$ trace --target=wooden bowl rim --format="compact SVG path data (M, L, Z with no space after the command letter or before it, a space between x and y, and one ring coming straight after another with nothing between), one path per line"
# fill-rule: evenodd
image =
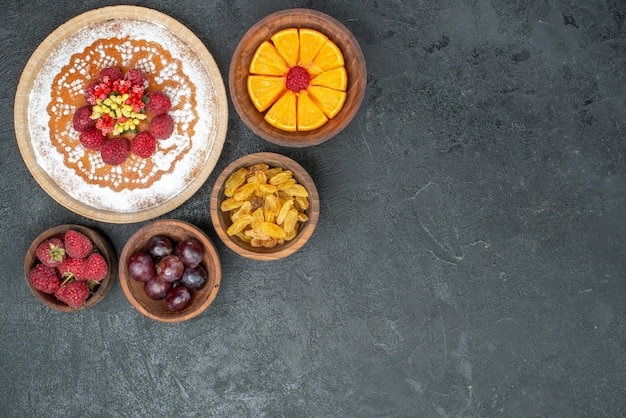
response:
M45 305L52 309L65 313L76 312L93 306L101 301L108 294L112 287L117 276L117 257L114 248L106 236L102 233L92 228L76 224L62 224L50 228L40 233L32 242L27 251L27 254L24 260L24 275L29 289L34 296ZM84 305L78 308L74 308L62 302L55 299L53 295L46 294L36 289L29 280L29 272L35 265L39 264L36 254L36 249L38 245L46 239L64 233L72 229L83 233L89 237L107 261L109 269L107 276L102 280L97 290L89 297ZM32 254L32 258L28 256Z
M296 252L306 244L312 235L316 227L320 212L319 195L315 183L306 169L294 160L282 154L270 152L259 152L246 155L233 161L220 173L213 186L210 199L210 210L213 226L219 237L231 250L240 255L247 258L262 261L271 261L284 258ZM266 248L254 248L228 235L224 226L221 221L223 217L219 208L224 197L223 192L224 184L229 175L239 168L257 163L268 163L273 160L278 161L283 168L287 167L293 171L294 175L309 193L309 205L308 213L309 219L299 231L297 236L289 242L270 249Z
M214 168L222 151L228 124L228 102L225 84L215 60L204 44L191 30L174 18L157 10L139 6L116 5L103 7L85 12L69 20L57 28L46 37L32 54L24 68L19 80L14 103L15 134L20 152L29 171L43 190L61 205L82 216L99 221L121 224L145 221L166 213L180 206L195 194L205 182ZM211 146L211 154L192 182L179 193L163 203L148 208L121 212L99 209L75 199L59 186L36 161L36 155L28 128L28 110L31 92L37 75L44 65L50 53L71 33L88 26L113 19L131 19L143 21L162 26L184 42L196 53L198 60L202 62L215 87L217 108L219 112L215 141Z
M184 322L200 315L212 304L221 286L222 272L221 261L216 247L207 234L198 227L190 222L174 219L160 219L141 227L131 235L125 244L119 258L119 278L123 293L132 306L143 315L150 318L161 322L172 323ZM128 275L126 263L131 255L132 248L131 243L141 237L145 237L146 242L150 237L161 233L153 231L171 227L181 229L186 233L200 239L205 249L205 258L211 258L211 267L206 269L213 278L212 285L197 291L206 293L206 299L192 311L185 310L178 312L170 312L164 316L156 314L141 304L133 292L129 284L133 279ZM164 300L156 301L165 304Z
M229 90L232 102L237 112L246 125L256 134L266 140L277 145L288 147L306 147L318 145L331 139L341 132L352 120L357 114L364 97L367 81L367 72L364 55L357 40L348 28L336 19L320 11L303 8L294 8L275 12L267 16L256 23L244 34L233 53L229 69ZM250 118L246 110L258 112L247 95L246 78L241 76L245 69L246 75L252 55L260 43L279 30L295 26L323 30L321 26L333 26L338 35L331 33L323 33L340 47L346 59L346 69L349 73L346 103L338 115L316 130L304 132L288 132L273 127L261 118L258 122ZM259 38L254 48L246 49L247 42ZM271 25L278 19L285 19L285 23L278 25ZM340 45L339 37L345 37L346 45ZM269 28L273 28L268 36L259 35L264 32L269 32ZM244 50L248 58L242 61L242 57ZM355 64L355 68L349 67L348 61ZM299 23L298 19L306 21ZM355 59L348 60L351 56Z

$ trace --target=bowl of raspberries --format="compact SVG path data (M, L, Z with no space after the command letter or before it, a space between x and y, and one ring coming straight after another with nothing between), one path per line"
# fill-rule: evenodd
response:
M142 227L133 234L126 243L120 255L118 267L121 287L126 297L134 308L147 317L164 322L181 322L196 317L206 310L216 297L221 281L221 264L219 255L213 243L201 229L185 221L165 219L153 222Z
M80 225L68 224L54 227L43 232L33 241L27 252L24 263L24 271L27 284L35 297L51 309L63 312L72 312L90 307L101 301L111 289L117 274L117 260L115 252L110 243L102 234L90 228Z

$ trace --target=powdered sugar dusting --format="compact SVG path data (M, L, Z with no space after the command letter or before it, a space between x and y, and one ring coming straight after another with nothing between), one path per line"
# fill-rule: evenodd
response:
M181 193L206 163L216 145L218 114L215 85L201 62L190 47L165 28L156 24L139 20L117 19L86 27L67 38L52 52L35 80L29 103L29 129L37 163L55 183L76 200L98 209L120 212L133 212L149 209L169 200ZM108 66L139 67L148 74L152 84L159 86L170 98L172 105L170 113L175 123L174 133L167 140L159 141L158 150L150 160L132 156L121 166L106 166L98 153L86 150L78 142L78 133L72 129L71 119L76 108L85 103L82 93L87 83L97 77L97 70Z

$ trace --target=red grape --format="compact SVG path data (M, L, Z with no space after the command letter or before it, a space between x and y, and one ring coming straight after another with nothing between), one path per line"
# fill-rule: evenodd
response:
M173 245L171 241L167 236L162 235L158 235L153 237L149 240L147 245L148 251L152 257L157 260L172 254L173 250Z
M186 308L190 304L191 300L191 291L184 286L180 286L170 290L167 294L165 298L166 305L169 310L174 311L180 311Z
M156 273L153 260L148 253L143 252L139 252L134 254L129 258L128 265L128 271L131 278L138 281L142 282L146 282L150 279L156 275Z
M208 274L205 268L201 264L194 267L186 267L180 280L182 285L193 291L196 291L202 288L206 283Z
M196 266L202 262L204 255L204 249L201 243L197 239L190 237L179 242L175 250L177 255L186 267L192 267Z
M174 282L179 279L180 279L184 271L184 266L182 262L177 255L169 255L159 260L156 266L156 272L157 276L162 280L169 282Z
M162 280L155 276L146 282L144 284L144 290L147 296L152 299L156 300L163 299L168 293L171 288L171 284L168 282Z

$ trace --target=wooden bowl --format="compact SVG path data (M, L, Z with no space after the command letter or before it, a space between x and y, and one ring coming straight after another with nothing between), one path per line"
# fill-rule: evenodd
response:
M119 273L121 287L127 299L139 312L152 319L164 322L182 322L194 318L206 310L216 297L221 283L221 263L216 247L206 234L199 228L189 223L178 220L159 220L142 227L131 236L122 249L119 260ZM157 235L165 235L175 242L191 237L198 239L205 249L203 262L208 274L207 282L200 290L192 292L192 299L190 305L182 311L172 312L167 308L164 300L152 300L144 293L144 284L131 278L128 271L128 260L136 252L145 251L150 238Z
M307 9L290 9L274 13L259 21L246 32L233 53L229 70L229 85L230 95L235 108L243 121L254 133L268 141L278 145L289 147L304 147L316 145L328 140L338 134L349 124L356 114L364 97L367 79L367 74L364 56L358 42L347 28L337 20L323 13ZM251 60L259 45L280 30L293 27L314 29L324 34L339 47L344 57L348 80L347 95L345 103L341 111L324 125L312 131L302 132L287 132L274 127L264 120L264 114L256 109L248 95L247 80Z
M306 170L299 164L293 160L281 154L264 152L247 155L236 160L227 166L217 179L212 190L210 201L210 208L212 223L219 237L231 250L244 257L257 260L269 261L286 257L294 253L304 245L314 232L319 216L319 196L315 184ZM226 231L232 223L228 213L220 210L221 202L225 199L224 190L224 185L228 177L239 168L249 166L258 163L266 163L271 167L280 167L293 172L293 176L299 184L305 187L309 195L309 207L306 213L309 219L305 222L300 224L298 235L292 240L271 248L255 247L237 237L228 235Z
M111 289L117 275L117 259L115 251L109 241L101 234L93 229L81 225L67 224L53 227L43 232L35 238L28 250L24 262L24 273L28 287L36 298L45 305L52 309L63 312L72 312L88 308L100 302L108 293ZM81 232L89 237L107 262L109 268L108 273L82 307L77 308L73 308L63 302L58 300L52 295L46 294L38 290L33 286L28 277L30 271L35 265L39 264L36 254L36 249L39 244L47 239L54 237L61 236L71 229Z

